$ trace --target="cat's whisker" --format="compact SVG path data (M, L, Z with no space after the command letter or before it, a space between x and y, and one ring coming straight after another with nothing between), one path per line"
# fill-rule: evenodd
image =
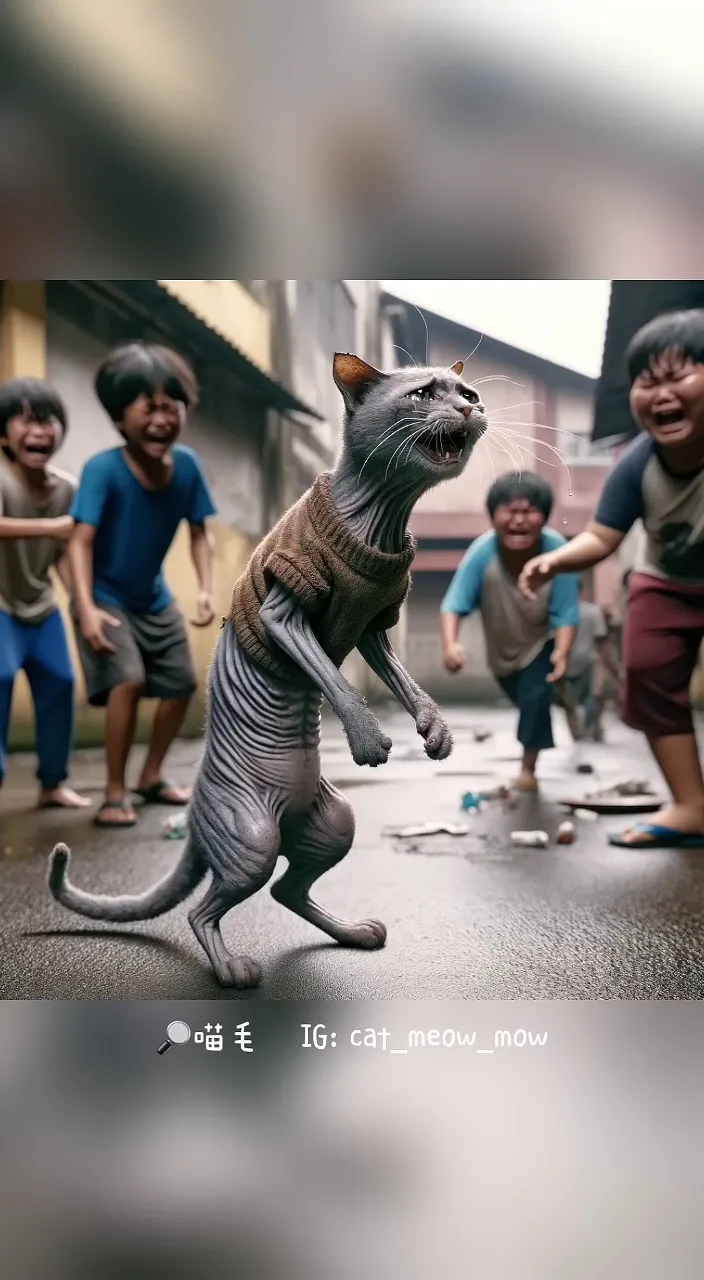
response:
M358 479L360 479L363 471L373 454L397 433L410 423L418 422L419 418L415 417L407 417L395 423L383 433L381 437L377 443L367 456L362 466L358 475Z
M502 444L496 438L494 442L498 449L507 456L515 467L516 465L516 455L509 448L506 443ZM523 458L519 447L518 452L518 469L516 473L520 476L522 474L523 466Z
M418 367L417 363L411 353L409 352L398 344L392 344L392 347L402 352L409 357L415 367Z
M430 428L425 423L425 428L413 434L408 444L407 458L410 457L410 453L415 441L429 429L431 433L431 442L435 440L442 432L443 422L433 424Z
M429 357L429 335L428 326L424 314L416 304L411 304L416 310L421 317L426 331L426 347L425 364L428 365Z
M551 462L546 459L542 459L538 454L532 453L528 450L526 445L523 446L532 458L544 465L548 465L553 467L562 466L567 473L569 492L572 493L572 485L570 469L564 457L559 450L545 441L533 439L532 443L537 446L542 446L558 457L558 463ZM495 430L495 434L514 440L517 438L525 441L525 437L520 433L506 433Z
M524 402L519 402L513 405L501 406L502 407L490 411L492 415L509 411L522 407L527 407L531 405L544 406L544 402L534 401L528 401Z
M496 471L492 451L488 444L487 436L483 435L480 440L479 444L486 446L486 452L491 464L494 478L496 482Z
M404 439L397 447L389 460L384 478L388 480L388 473L393 460L403 449L406 444L408 444L408 451L410 456L410 450L417 439L424 434L427 428L424 422L419 429L412 433L408 441ZM396 469L400 461L400 457L396 464Z
M578 433L570 432L562 428L555 427L542 423L538 423L522 420L510 420L506 421L500 420L499 426L524 426L536 430L544 430L551 431L567 438L583 441L586 437ZM489 420L491 424L491 418Z
M526 384L521 384L505 375L486 375L478 379L472 381L472 386L477 386L486 382L499 380L508 382L512 385L519 387L524 388Z
M480 334L479 340L474 348L470 353L462 362L465 366L468 362L474 355L478 349L483 339L484 334Z
M535 436L529 437L523 432L514 430L501 424L502 425L495 424L493 429L501 431L503 435L512 437L516 439L526 440L535 445L540 445L555 454L566 464L566 457L560 449L549 442Z

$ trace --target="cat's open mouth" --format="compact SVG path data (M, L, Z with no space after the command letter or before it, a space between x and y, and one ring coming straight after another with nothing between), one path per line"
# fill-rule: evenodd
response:
M437 426L430 428L415 439L414 443L416 448L426 457L435 463L450 464L459 460L462 454L469 433L467 428L463 426L450 427L446 426Z

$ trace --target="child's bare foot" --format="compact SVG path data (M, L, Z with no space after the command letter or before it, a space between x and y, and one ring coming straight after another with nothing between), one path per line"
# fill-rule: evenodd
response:
M38 809L50 808L82 809L90 806L91 802L88 798L81 796L70 788L65 786L61 786L51 789L42 788L39 795Z
M534 773L523 770L512 785L512 789L519 792L530 793L536 793L538 790L538 785L536 777Z

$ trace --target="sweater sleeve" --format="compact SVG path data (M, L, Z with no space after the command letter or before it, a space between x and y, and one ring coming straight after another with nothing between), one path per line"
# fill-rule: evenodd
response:
M279 582L310 612L314 612L332 591L332 576L324 550L318 543L310 517L310 494L306 496L291 509L272 533L271 542L262 562L262 571L268 588L275 581Z
M274 549L263 563L263 571L267 580L274 579L279 582L309 610L313 611L330 594L331 585L323 571L310 555L298 554L286 549Z

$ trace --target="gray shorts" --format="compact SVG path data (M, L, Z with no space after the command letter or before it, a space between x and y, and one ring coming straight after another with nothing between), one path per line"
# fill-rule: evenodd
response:
M84 677L89 705L105 706L112 690L120 684L139 683L143 685L143 696L147 698L182 698L192 695L197 685L183 613L174 602L157 614L137 614L110 606L100 606L122 623L119 627L105 627L105 635L116 648L116 653L96 652L82 636L77 618L73 618L78 652Z

